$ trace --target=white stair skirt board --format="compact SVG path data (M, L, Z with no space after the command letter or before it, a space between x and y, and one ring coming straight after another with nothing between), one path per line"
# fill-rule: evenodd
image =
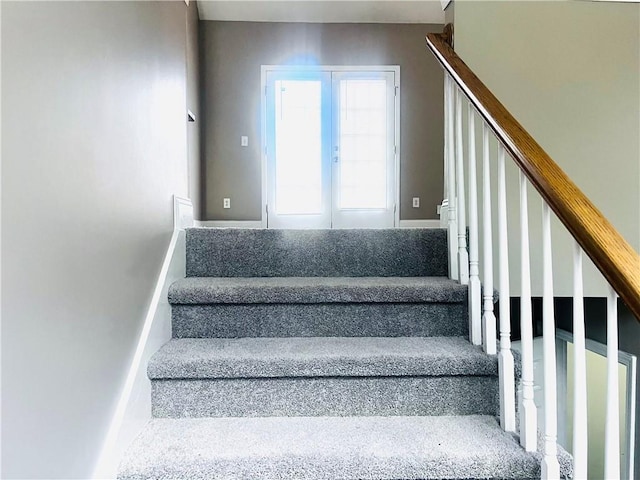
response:
M149 305L133 359L116 405L92 478L97 479L109 479L116 478L118 465L126 448L151 419L151 384L147 374L147 364L150 357L171 338L171 309L167 297L169 286L175 281L185 276L185 228L194 226L192 200L174 196L174 230L156 283L151 301Z

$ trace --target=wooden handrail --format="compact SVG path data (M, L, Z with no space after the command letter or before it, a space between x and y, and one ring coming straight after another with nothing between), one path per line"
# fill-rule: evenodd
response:
M426 38L428 47L468 98L516 163L543 198L639 321L640 317L640 257L611 224L564 172L457 55L448 43L444 35L431 33Z

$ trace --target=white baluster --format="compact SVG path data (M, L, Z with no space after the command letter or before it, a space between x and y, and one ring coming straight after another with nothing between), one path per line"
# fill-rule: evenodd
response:
M490 170L489 137L489 131L487 125L483 123L483 316L482 318L484 351L489 354L497 354L496 337L496 319L494 313L493 262L493 256L491 200Z
M559 463L557 457L557 388L555 328L554 302L553 291L552 249L551 232L551 212L547 203L543 201L543 219L542 223L543 231L543 342L544 364L544 454L541 468L543 479L559 479L560 475Z
M619 392L618 369L618 329L617 294L610 286L607 301L607 390L605 430L605 465L604 473L607 480L620 479L620 456L619 433Z
M445 77L448 93L445 100L445 116L447 133L447 178L449 199L448 206L448 236L449 258L449 277L454 280L458 280L459 276L458 261L458 237L456 213L457 206L456 193L455 166L454 137L454 82L448 74Z
M537 412L534 400L533 351L533 335L531 301L530 272L528 216L527 181L525 175L520 171L520 202L521 236L521 335L522 357L522 398L519 411L520 421L520 443L526 451L532 452L537 450Z
M469 168L469 260L470 264L469 293L469 324L470 340L473 345L480 345L482 342L481 311L481 287L479 275L478 232L477 203L476 147L475 140L475 114L472 106L469 102L468 109L468 146Z
M516 427L515 416L515 386L514 359L511 349L510 329L511 325L510 310L509 263L508 254L506 183L505 160L505 149L500 143L498 149L498 233L499 255L499 302L500 324L500 346L498 359L499 367L500 399L500 419L502 428L508 432L515 432Z
M588 419L587 414L586 355L583 292L582 251L578 243L574 241L574 281L573 304L573 328L574 350L574 394L573 403L574 407L573 428L573 447L574 479L587 479L588 440L587 423Z
M448 113L447 108L448 102L449 80L448 74L444 79L444 112L445 124L444 133L444 155L443 174L444 172L443 180L443 198L440 211L440 228L447 228L448 224L449 196L448 183L448 167L449 159L448 142L449 130L447 127L447 117Z
M456 162L457 184L457 194L458 206L457 210L458 228L458 250L459 278L460 284L465 285L469 284L469 261L467 249L466 234L466 218L465 193L463 151L462 109L462 92L456 88Z

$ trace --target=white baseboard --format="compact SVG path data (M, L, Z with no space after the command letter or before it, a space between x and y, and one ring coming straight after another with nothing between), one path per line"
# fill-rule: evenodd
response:
M399 220L399 228L441 228L440 220Z
M193 225L193 207L190 200L174 196L174 229L146 315L140 337L114 412L92 478L97 479L115 479L119 463L126 448L151 418L151 385L147 375L147 364L150 357L165 343L171 339L171 312L167 296L168 288L174 281L186 276L185 256L185 228Z
M193 226L200 227L229 228L249 228L247 229L265 228L261 220L253 221L243 221L221 220L217 220L213 221L195 221Z
M246 228L250 229L265 228L261 221L234 221L217 220L213 221L194 221L194 226L199 227L224 228ZM399 220L399 228L441 228L440 220Z

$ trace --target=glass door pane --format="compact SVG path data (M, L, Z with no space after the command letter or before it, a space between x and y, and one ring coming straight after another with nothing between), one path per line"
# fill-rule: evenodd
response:
M276 213L280 215L293 214L318 214L322 212L322 183L321 92L321 80L277 80L275 84L275 205Z
M330 145L330 92L331 86L329 73L319 71L309 72L283 71L268 72L267 79L267 113L266 124L267 140L267 182L268 228L330 228L330 163L329 159Z
M338 194L338 204L340 209L384 209L387 205L387 152L388 148L387 121L388 117L386 97L388 92L385 79L346 79L339 81L340 97L339 106L340 126L338 134L339 156L339 172L340 178Z

